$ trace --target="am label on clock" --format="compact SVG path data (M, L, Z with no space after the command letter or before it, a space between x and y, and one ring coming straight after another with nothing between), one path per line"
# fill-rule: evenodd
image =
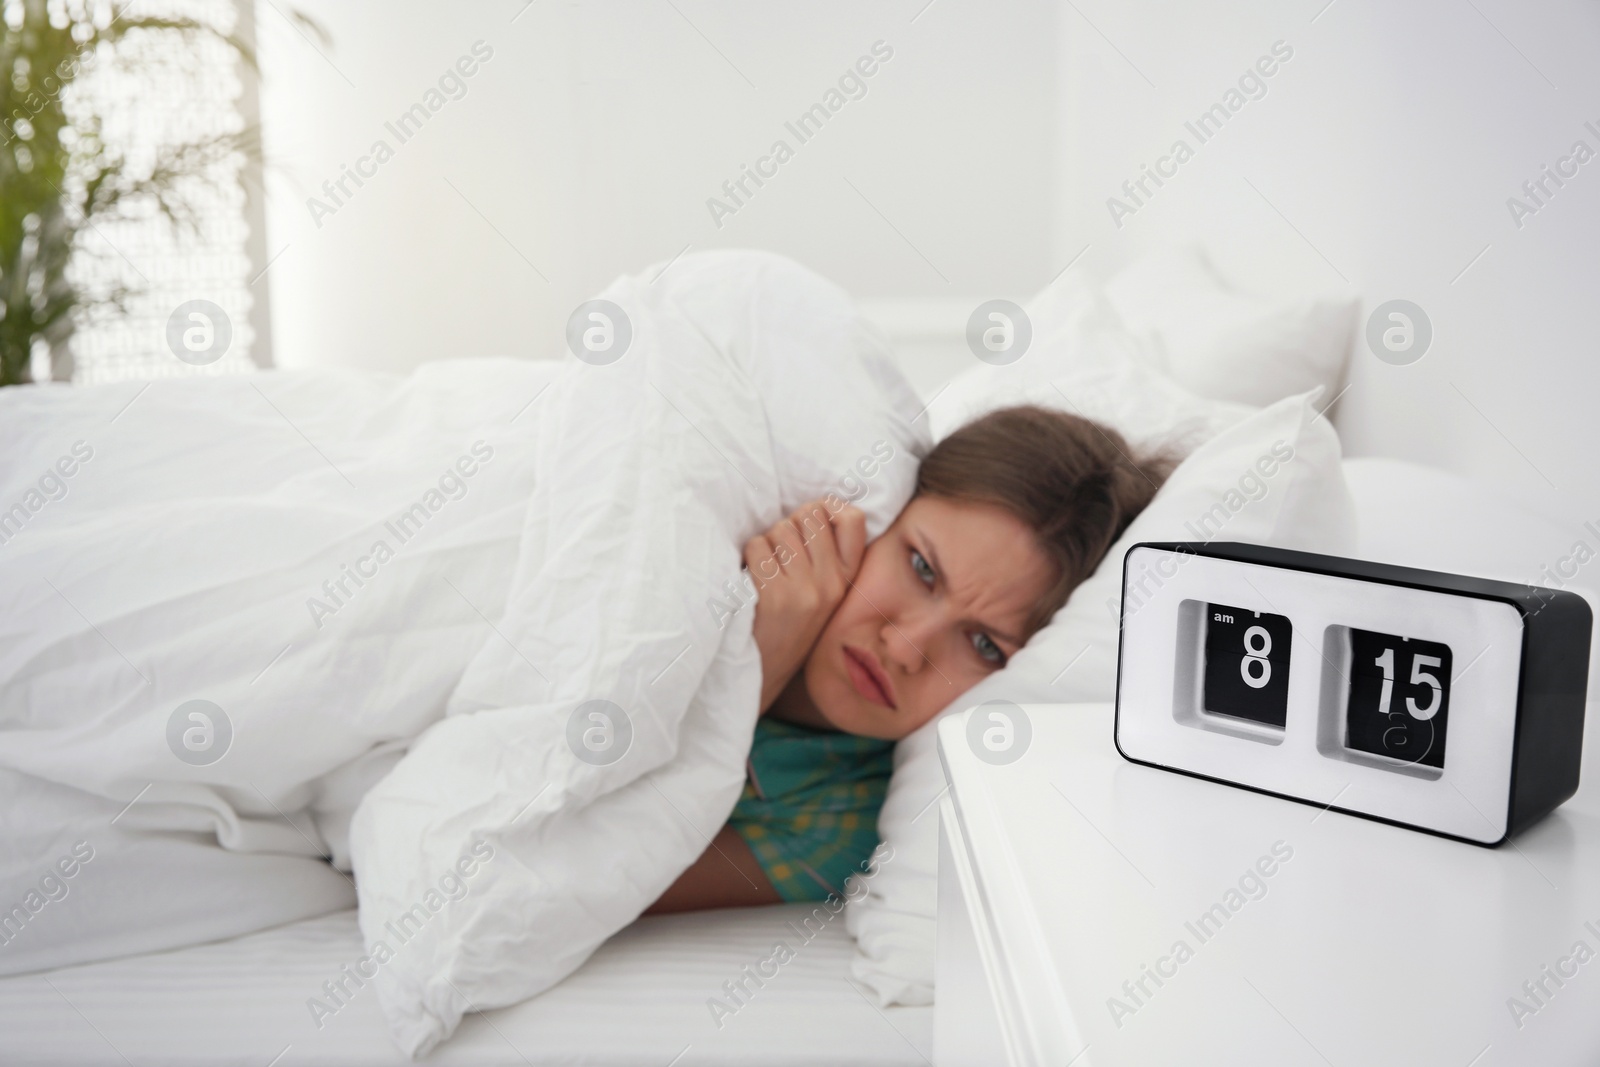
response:
M1351 659L1346 715L1346 746L1352 750L1439 769L1444 768L1452 665L1451 648L1446 644L1351 628L1349 632Z

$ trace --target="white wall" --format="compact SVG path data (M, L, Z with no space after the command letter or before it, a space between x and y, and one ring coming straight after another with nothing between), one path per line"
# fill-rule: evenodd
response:
M1077 0L1061 14L1063 135L1059 143L1062 199L1057 218L1057 253L1064 257L1090 244L1083 269L1104 275L1152 246L1202 240L1231 281L1259 291L1355 290L1364 298L1363 316L1383 300L1406 297L1426 309L1436 332L1431 351L1409 367L1383 364L1358 340L1350 385L1336 418L1350 454L1394 454L1497 482L1569 520L1599 519L1600 373L1595 317L1600 301L1600 158L1588 164L1519 230L1505 201L1581 138L1600 152L1600 138L1583 123L1600 124L1600 7L1582 0L1410 0L1184 1ZM1184 135L1183 122L1202 112L1279 39L1294 49L1259 100L1250 101L1120 228L1114 224L1105 200Z
M1200 239L1233 282L1258 291L1355 290L1369 308L1396 296L1418 302L1434 321L1434 346L1418 364L1389 367L1360 345L1337 419L1351 454L1397 454L1497 482L1567 518L1600 519L1600 421L1592 417L1600 379L1592 321L1599 267L1600 159L1588 165L1519 230L1505 201L1581 137L1600 150L1596 55L1600 10L1585 0L1524 5L1507 0L1241 0L1034 0L1001 6L946 0L865 7L839 2L784 8L711 0L582 3L540 0L518 16L521 0L464 5L304 0L335 36L326 60L269 5L260 7L267 148L276 165L269 206L274 355L280 365L343 364L403 370L426 358L484 353L554 356L568 309L615 275L694 247L762 246L790 253L841 282L897 330L915 383L928 389L967 358L935 324L959 324L977 299L1029 296L1087 246L1075 269L1101 277L1156 245ZM756 157L880 37L896 53L825 129L719 229L705 201ZM344 208L315 227L304 199L359 156L479 38L495 56ZM1295 51L1254 99L1118 229L1105 204L1280 39Z
M269 179L273 301L275 359L280 366L338 364L403 370L426 358L475 354L557 355L570 309L613 277L693 247L758 246L791 254L892 314L908 300L971 308L980 298L1029 294L1052 275L1058 15L1044 0L993 10L951 0L866 6L840 1L782 7L715 0L583 3L540 0L518 16L521 0L465 5L367 0L301 0L335 38L325 58L269 5L260 6L264 130L276 173ZM384 129L480 38L494 50L461 99L447 104L404 146ZM822 96L880 38L894 54L812 141L802 145L782 126ZM382 136L397 152L337 213L314 225L304 200ZM795 157L718 229L705 202L782 136L795 148ZM912 368L926 382L949 368Z

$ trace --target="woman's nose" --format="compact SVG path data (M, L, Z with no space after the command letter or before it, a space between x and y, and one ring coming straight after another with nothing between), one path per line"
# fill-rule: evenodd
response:
M907 674L918 672L929 660L934 636L937 631L936 621L923 614L906 614L885 621L881 636L888 655Z

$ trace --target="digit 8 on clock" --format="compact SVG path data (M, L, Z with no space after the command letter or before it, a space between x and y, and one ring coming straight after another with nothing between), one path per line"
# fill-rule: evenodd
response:
M1452 658L1449 645L1352 628L1349 632L1351 648L1350 686L1346 712L1346 748L1440 769L1444 766Z
M1292 626L1284 615L1254 612L1222 604L1207 604L1205 619L1205 661L1202 708L1208 713L1244 719L1282 729L1286 721Z

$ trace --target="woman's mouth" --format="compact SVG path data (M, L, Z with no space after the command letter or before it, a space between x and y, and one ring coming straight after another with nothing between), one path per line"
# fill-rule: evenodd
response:
M893 689L886 672L872 652L850 645L844 645L842 649L844 662L851 681L857 692L867 700L892 709L896 708Z

